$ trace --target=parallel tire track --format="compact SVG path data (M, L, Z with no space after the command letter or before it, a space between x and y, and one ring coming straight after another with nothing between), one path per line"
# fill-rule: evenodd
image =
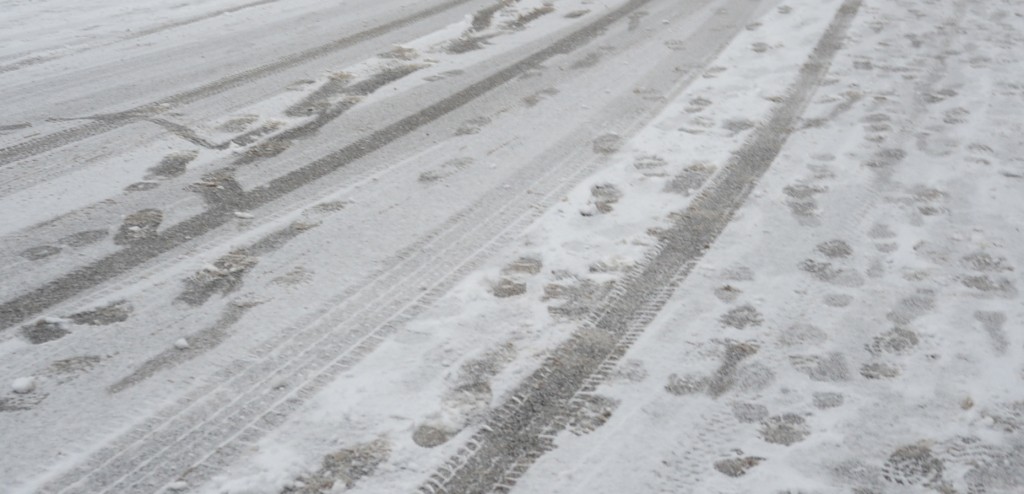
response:
M235 211L251 210L281 198L340 169L345 166L378 150L488 93L528 70L555 56L573 51L600 34L612 23L649 2L649 0L632 0L622 7L609 13L547 47L519 61L416 113L391 124L327 156L275 179L263 186L239 195L236 199L218 204L217 207L178 223L157 236L124 249L54 280L0 305L0 328L9 328L21 321L111 279L125 273L158 256L233 220Z
M132 271L130 276L126 276L75 297L72 303L78 307L87 307L99 304L112 297L119 297L119 293L140 279L152 279L158 277L181 260L173 256L164 256L164 258L145 263L140 270ZM441 233L453 227L467 215L460 214L453 217L443 225L414 243L404 248L382 264L392 266L409 257L417 255L433 238ZM313 206L323 199L318 197L304 197L299 202L276 208L272 211L261 212L258 220L260 225L280 223L282 219L297 211ZM212 233L203 237L199 243L188 243L187 248L192 252L215 252L224 251L224 236ZM37 350L47 352L39 355L37 360L54 360L64 349L63 345L51 343ZM359 183L380 172L380 168L372 167L345 178L346 183ZM706 25L702 31L695 32L693 36L706 36L710 33L721 31L714 22ZM37 363L33 363L16 371L10 372L10 375L25 375L33 373ZM335 306L354 294L346 291L344 296L335 299ZM371 280L383 275L388 270L381 270L366 278ZM702 63L711 59L714 55L701 55ZM673 86L679 86L680 81L676 80ZM222 232L226 235L235 235L230 232ZM590 146L588 142L582 145ZM238 242L233 240L232 245Z
M406 258L351 297L345 297L333 311L296 324L275 340L264 345L247 360L240 360L209 379L216 384L200 388L43 488L43 492L152 492L182 475L191 482L206 479L258 437L280 424L291 412L333 378L356 363L402 323L422 311L458 281L504 245L592 170L584 159L563 161L563 167L552 167L549 161L538 162L521 177L526 183L506 193L490 194L454 221L458 225L431 238L419 255ZM463 105L551 57L574 50L602 34L605 28L646 4L649 0L634 0L547 47L455 95L380 132L391 139L376 142L378 147ZM349 155L342 152L324 159L344 160ZM375 150L361 146L360 156ZM328 172L312 172L316 178ZM282 387L279 383L297 383Z
M827 74L831 63L861 5L861 0L845 0L801 71L786 100L775 108L767 122L734 154L729 165L691 204L660 237L657 245L645 260L621 282L600 311L596 313L532 375L517 390L505 404L493 412L487 423L442 467L419 488L422 493L450 492L455 493L508 492L533 463L546 452L554 448L554 439L567 425L577 397L596 388L660 311L706 251L726 227L737 210L778 155L816 88Z
M169 97L122 112L98 117L91 123L64 130L15 145L0 149L0 167L70 144L126 126L157 114L169 107L196 102L279 72L328 55L332 53L387 34L392 31L408 26L427 17L433 16L474 0L449 0L441 4L418 11L409 15L381 25L304 51L267 64L256 67Z

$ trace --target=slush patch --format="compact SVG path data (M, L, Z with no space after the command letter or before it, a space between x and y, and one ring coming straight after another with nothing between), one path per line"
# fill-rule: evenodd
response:
M642 362L638 360L629 359L619 365L612 374L612 378L615 379L628 382L637 383L644 381L647 377L648 373Z
M564 301L561 305L548 307L549 314L558 318L571 319L582 319L598 307L613 287L613 282L597 283L590 280L580 280L575 278L573 284L553 283L545 286L543 300L546 301L554 299Z
M824 356L820 355L790 356L791 365L798 371L806 375L813 381L826 382L837 382L846 381L850 378L850 374L845 355L835 352Z
M649 15L649 13L645 11L636 11L638 12L631 13L628 17L628 31L632 32L638 29L641 25L641 21L644 17Z
M929 447L922 445L910 445L901 447L891 454L883 466L882 475L884 479L892 483L909 486L934 483L941 478L944 468L943 462L934 456Z
M787 446L800 442L807 438L810 434L810 428L803 417L792 413L773 416L762 421L760 432L762 439L769 443Z
M455 135L460 136L478 134L484 127L492 122L491 118L484 116L480 116L468 120L462 123L455 131Z
M124 300L121 300L93 310L81 312L74 314L69 317L75 324L86 325L108 325L126 321L130 316L133 311L131 304Z
M646 171L655 171L665 167L667 165L667 161L662 157L655 155L644 155L636 158L633 165L637 170Z
M413 434L412 438L415 444L424 448L433 448L442 445L451 439L457 432L441 428L426 424L421 424L416 429Z
M67 328L67 321L62 319L44 318L32 324L21 327L21 334L32 344L42 344L62 338L71 333Z
M822 410L840 407L844 404L845 399L843 394L834 392L815 392L813 395L813 403L815 407Z
M899 327L896 327L874 338L871 344L866 345L866 349L875 356L885 353L894 354L902 354L906 353L918 345L919 341L918 335L913 331Z
M568 426L569 431L578 436L592 432L608 421L619 404L618 400L598 395L585 394L578 398L578 407L573 413Z
M160 185L160 183L155 181L143 181L141 182L137 182L126 186L124 190L127 192L142 192L152 190L158 188Z
M872 380L891 379L899 376L900 372L899 368L891 364L880 362L875 362L861 366L860 373L864 378Z
M712 398L717 398L729 391L736 383L736 374L738 365L745 359L757 353L759 349L756 344L727 341L726 346L725 354L722 359L722 363L711 378L707 381L707 392Z
M158 229L163 219L163 215L162 211L155 209L145 209L132 214L126 217L118 233L114 238L114 242L118 245L125 245L156 237L158 233Z
M734 417L741 423L757 423L763 420L769 415L769 411L766 406L758 404L737 402L731 405L731 409Z
M776 379L776 375L774 371L765 365L758 362L754 362L746 365L742 365L736 370L734 387L739 391L751 393L758 393L763 391L773 384Z
M53 362L48 369L48 374L59 376L63 376L79 374L87 372L104 360L100 356L88 355L63 359Z
M419 58L419 52L415 49L401 46L397 46L392 49L378 55L379 58L386 59L409 61Z
M258 120L258 116L254 115L247 115L243 116L237 117L228 120L216 128L221 132L238 133L246 131L250 125L254 123Z
M541 271L542 265L542 261L539 259L531 257L522 257L510 263L502 269L502 274L513 274L518 273L530 275L536 275Z
M739 289L731 285L723 285L715 290L715 296L725 303L731 303L737 300L742 291Z
M1013 271L1013 266L1003 257L995 257L988 253L984 252L977 252L966 255L961 259L961 263L969 269L980 272L1002 272Z
M760 326L764 321L763 317L760 312L750 305L746 305L732 309L720 317L720 322L726 326L741 330L750 327Z
M202 353L219 345L230 336L230 328L251 308L259 302L242 302L234 301L223 310L219 319L210 326L190 334L176 342L173 348L166 350L144 362L128 375L112 385L107 389L111 393L118 393L155 375L162 370L170 368L201 355Z
M786 346L790 347L804 345L809 345L813 346L821 344L828 340L828 335L822 330L816 326L804 323L796 323L783 330L779 336L779 342Z
M842 240L832 240L818 244L816 247L817 250L826 256L833 259L850 257L854 252L848 243Z
M259 263L257 258L248 254L244 251L236 251L220 258L211 265L196 273L185 281L186 288L176 299L193 306L202 305L217 293L226 294L234 291L241 287L244 275Z
M551 6L543 6L534 9L527 13L519 16L513 21L506 24L506 28L517 30L525 28L530 23L538 19L543 16L555 11L555 8Z
M893 167L903 161L907 155L905 151L898 149L884 149L875 153L872 159L866 162L865 165L871 168L878 169L888 169Z
M81 247L101 241L108 235L108 231L105 229L98 229L79 232L66 236L59 240L59 243L71 247Z
M588 54L570 65L570 69L575 70L590 68L599 64L603 57L602 53L596 51Z
M689 106L685 110L685 112L690 113L699 113L703 111L712 104L712 101L706 98L700 97L689 100Z
M852 296L847 294L826 294L823 299L826 306L840 308L849 306L854 300Z
M612 184L598 184L591 188L592 201L597 211L602 214L610 213L613 209L613 205L621 199L622 193L619 189Z
M712 165L701 163L697 163L688 167L679 174L675 176L671 182L665 186L665 192L677 193L689 196L701 188L704 184L716 171L716 167Z
M559 90L555 88L547 88L531 95L524 97L523 100L524 104L528 107L533 107L537 105L546 98L550 96L557 95L559 92Z
M982 324L982 326L988 335L993 347L996 352L1001 354L1005 353L1010 345L1008 337L1004 329L1004 326L1007 320L1007 316L1003 312L980 311L975 311L974 316L975 320Z
M738 282L749 281L754 281L754 272L749 267L741 266L735 266L722 271L720 276L725 280Z
M484 45L489 44L488 41L497 35L474 36L464 35L456 39L449 41L445 47L445 51L450 54L460 54L483 49Z
M442 401L445 420L438 420L437 414L425 423L419 425L413 434L413 441L421 447L432 448L443 444L459 433L462 428L471 423L477 423L485 419L493 397L490 382L505 366L515 358L516 350L513 344L507 343L477 359L468 360L461 366L451 389L447 391Z
M709 381L706 377L694 374L690 374L682 376L675 374L671 374L668 379L668 384L666 384L665 389L669 393L677 396L681 396L702 393L707 389Z
M598 154L603 154L607 155L612 154L618 151L622 145L623 141L622 137L616 134L605 134L596 138L593 142L592 147L594 152Z
M762 457L749 457L734 458L721 460L714 463L714 468L721 473L727 476L736 478L745 475L751 469L755 467L766 459Z
M1000 277L993 278L984 274L980 276L969 276L962 279L961 281L964 286L976 290L985 294L990 294L1000 296L1006 298L1014 298L1017 294L1017 290L1010 278Z
M163 178L172 178L177 177L185 173L188 164L195 160L199 155L198 151L191 150L189 151L179 152L170 154L164 157L158 165L149 170L150 175Z
M743 119L736 120L726 120L721 127L735 135L755 127L755 123L749 120Z
M494 16L500 9L511 3L510 0L503 0L492 5L479 10L473 16L471 24L471 30L477 32L485 30L490 27Z
M36 391L36 392L25 394L17 394L10 396L0 398L0 413L19 412L31 410L46 398L47 394Z
M379 439L372 442L359 445L330 454L324 457L320 470L309 476L300 479L301 487L290 486L284 489L282 493L295 494L325 494L331 492L338 492L342 488L347 490L353 488L358 481L373 474L381 464L389 458L391 453L391 445L385 440Z
M272 283L283 286L294 287L307 283L313 279L313 272L301 266L297 266L288 272L273 279Z
M794 199L808 199L828 191L828 189L820 186L807 186L807 184L799 183L794 186L787 186L781 189L783 194Z
M500 298L507 298L517 296L526 293L527 285L507 278L503 278L497 283L492 286L491 290L494 296Z
M55 255L62 251L60 247L46 245L29 248L20 253L20 256L31 261L35 261L47 258Z
M451 159L434 169L423 172L418 179L420 183L431 183L439 181L454 175L460 171L469 167L474 163L474 159L466 157L467 158L457 158Z
M300 102L289 108L285 112L286 116L298 117L311 115L328 110L332 105L332 99L337 96L343 94L352 78L351 74L343 73L333 73L328 76L326 82L305 98Z
M839 268L835 268L831 263L825 262L819 262L812 259L806 259L798 265L801 270L810 274L816 279L820 281L840 286L851 287L861 287L865 282L862 276L855 271Z

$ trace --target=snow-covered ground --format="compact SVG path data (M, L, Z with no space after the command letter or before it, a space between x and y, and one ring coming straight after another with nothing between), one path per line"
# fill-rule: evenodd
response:
M1018 1L740 0L378 1L149 1L92 8L65 0L0 2L0 95L10 108L0 120L0 277L0 378L10 386L0 397L0 492L152 492L283 493L370 492L1024 493L1024 309L1020 297L1024 211L1024 4Z

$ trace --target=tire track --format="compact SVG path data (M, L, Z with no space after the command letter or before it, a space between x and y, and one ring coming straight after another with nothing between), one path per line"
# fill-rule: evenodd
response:
M387 34L391 32L474 0L449 0L441 4L418 11L393 21L307 50L271 63L259 66L163 99L118 113L94 116L91 123L64 130L26 142L0 149L0 167L125 126L159 114L174 106L196 102L293 67L327 56L332 53Z
M400 258L398 265L366 286L359 287L355 297L344 296L330 313L317 315L282 332L279 339L263 345L256 354L225 369L210 380L217 383L195 392L98 453L92 459L44 488L46 492L72 491L77 492L152 492L186 471L190 481L202 479L240 451L242 445L270 430L316 391L371 350L404 321L426 308L458 281L504 245L577 182L593 171L593 159L562 159L563 167L551 167L552 159L539 159L519 176L524 183L505 192L489 194L451 221L458 226L435 234L426 245L416 249L424 254ZM637 0L567 37L542 53L565 53L554 48L569 50L603 33L603 29L648 1ZM273 385L280 382L297 382L295 390ZM198 452L215 451L210 457L198 458ZM589 133L581 131L577 138L588 139ZM584 145L558 149L588 149ZM526 59L538 62L537 54ZM543 194L539 205L537 193Z
M118 293L136 280L158 277L161 271L166 271L171 265L181 262L175 258L161 261L147 263L142 271L133 272L130 278L107 284L87 294L75 298L75 305L84 307L94 305ZM465 219L466 215L456 215L444 224L382 263L390 268L366 276L368 282L386 274L395 265L410 257L418 255L436 236L456 226ZM702 29L693 33L694 38L705 38L715 33L723 40L720 46L708 52L702 52L688 66L695 63L702 64L714 56L728 38L718 23L712 22L703 25ZM282 208L260 215L260 221L264 224L272 224L294 212L312 206L322 198L317 197L302 201L299 205ZM222 251L221 239L211 239L209 234L200 244L188 244L192 252ZM679 80L674 70L672 75L666 75L669 69L663 67L655 78L676 88L673 92L681 91L689 79ZM52 344L37 350L36 356L41 355L39 351L49 352L50 357L40 356L43 360L55 358L63 346ZM362 171L346 180L357 182L365 180L371 176L381 172L375 168ZM589 134L577 141L565 148L590 148ZM359 291L348 290L342 297L333 299L332 305L338 305ZM30 373L35 364L11 372L12 376ZM564 159L562 154L548 158L549 163ZM667 60L661 64L672 64L677 67L678 63ZM634 44L636 40L626 40L627 44ZM690 78L698 76L697 72L692 72ZM680 17L690 14L678 13Z
M181 261L170 258L146 263L142 270L133 272L130 277L103 286L86 294L75 298L75 304L79 306L89 306L123 290L136 280L156 277ZM301 204L291 204L261 213L259 219L261 224L273 224L295 211L313 206L320 198L299 199ZM425 243L439 232L455 226L462 217L460 216L446 223L444 227L426 235L423 239L404 249L384 264L390 266L408 257L417 255ZM311 123L287 131L293 134L306 134L326 123L325 119L333 118L349 107L349 103L341 103L336 106L324 111ZM211 237L224 237L215 233L203 237L201 242L187 244L192 252L222 251L224 239ZM243 193L237 184L230 180L230 185L222 181L227 190L208 199L215 204L226 197L232 200L238 200ZM383 171L377 167L370 167L346 178L347 183L359 183ZM383 81L374 81L377 77L373 76L367 80L342 90L347 91L353 90L363 93L377 88ZM244 156L220 171L229 172L236 165L248 159ZM36 352L41 351L59 352L61 346L52 344ZM13 374L30 372L33 367L29 366ZM367 278L372 279L383 274L379 272ZM628 43L636 43L635 38ZM585 146L590 143L580 143Z
M227 223L235 218L234 212L251 210L281 198L308 184L316 181L357 160L366 156L490 92L526 71L557 55L568 53L586 44L623 15L647 4L650 0L632 0L624 6L602 17L547 47L440 101L416 113L391 124L325 157L270 181L265 185L219 202L215 207L171 227L158 236L139 242L89 265L49 282L44 285L0 305L0 328L8 328L27 318L111 279L125 273L151 259Z
M658 244L645 260L613 291L603 309L595 314L532 375L526 380L503 406L494 411L489 420L458 453L421 485L420 492L508 492L533 463L547 451L553 449L555 436L566 428L579 395L594 389L602 382L661 309L721 232L778 155L816 88L827 74L831 63L861 5L861 0L845 0L801 71L786 100L774 109L769 119L733 156L730 164L694 201L659 238Z

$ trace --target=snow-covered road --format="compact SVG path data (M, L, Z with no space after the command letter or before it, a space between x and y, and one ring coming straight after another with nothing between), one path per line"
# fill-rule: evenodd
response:
M0 328L0 492L141 492L278 493L377 492L1024 493L1024 310L1018 294L1024 262L1024 85L1024 4L1018 1L745 0L145 1L100 7L62 0L0 0L0 4Z

